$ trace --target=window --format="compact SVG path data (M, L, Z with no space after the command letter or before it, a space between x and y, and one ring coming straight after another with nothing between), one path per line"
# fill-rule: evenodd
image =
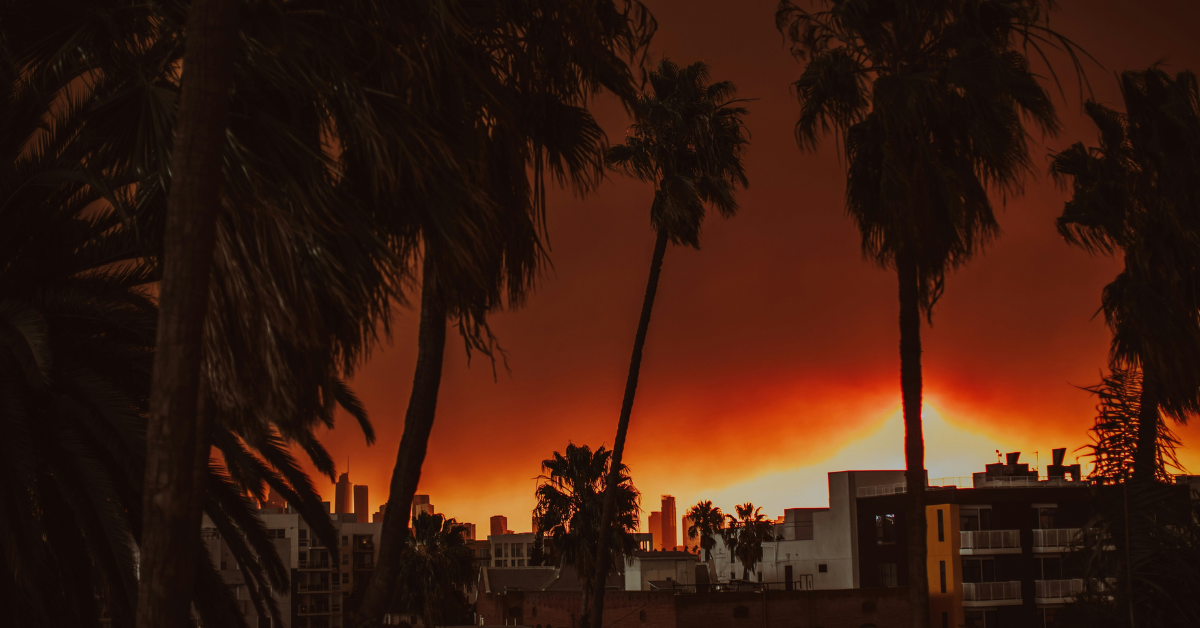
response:
M1046 556L1039 557L1040 579L1045 580L1058 580L1063 578L1062 558L1058 556Z
M945 542L944 525L944 513L943 509L937 509L937 522L938 542Z
M286 538L286 529L268 529L267 534L267 538L279 539Z
M1038 608L1036 617L1037 619L1035 624L1036 628L1054 628L1056 625L1056 613L1058 609L1055 607L1045 607L1043 608Z
M881 563L879 566L879 583L881 587L898 587L898 572L896 563Z
M949 628L949 621L948 612L941 612L941 622L942 628Z
M884 515L876 515L876 532L877 544L883 545L888 544L894 544L896 541L896 533L895 529L896 523L896 515L892 514L886 514Z
M346 572L341 574L341 582L344 584L349 584L349 580L350 576L349 572Z
M349 545L349 541L348 536L343 535L341 538L341 543L343 547L347 547Z
M763 580L763 574L760 570L757 575L758 582L760 582L760 584Z
M343 565L348 565L349 563L349 554L344 552L341 555Z
M946 561L939 561L940 581L940 593L947 593L947 578ZM938 512L941 513L940 509Z
M828 565L826 564L818 564L818 572L821 573L827 573L828 571Z
M1042 506L1037 508L1037 516L1036 527L1039 529L1054 529L1058 527L1058 509L1054 506Z
M991 514L991 507L986 508L964 509L960 511L960 529L963 531L979 531L992 529Z
M731 570L730 575L730 580L735 580L736 578L735 572Z
M998 628L998 614L996 610L978 610L976 611L967 611L965 614L965 621L964 628Z
M525 545L523 544L514 543L512 547L512 556L515 557L520 558L524 556L524 549Z
M795 540L813 540L813 533L814 529L813 518L813 513L810 511L801 511L795 513L794 534Z
M994 559L989 558L981 559L965 558L962 559L963 582L969 583L992 582L996 582L995 565Z

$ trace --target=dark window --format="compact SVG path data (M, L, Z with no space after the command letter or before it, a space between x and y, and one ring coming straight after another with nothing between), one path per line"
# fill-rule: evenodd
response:
M876 515L876 535L878 544L894 544L896 541L896 530L895 532L896 517L893 513L892 514Z
M643 622L645 622L647 617L646 611L645 610L641 610L640 612L639 610L639 620Z
M940 581L940 593L947 593L947 584L946 561L939 561Z
M942 509L937 509L937 519L938 541L943 542L945 541L944 526L944 518Z
M941 620L942 628L949 628L949 618L947 612L941 612Z
M1056 507L1038 507L1038 520L1037 525L1039 529L1053 529L1058 527L1058 511Z
M1041 579L1046 580L1055 580L1062 579L1062 559L1056 556L1040 557Z
M785 590L789 590L789 591L794 589L794 581L793 566L787 565L785 568Z
M896 563L879 563L879 585L882 587L898 587L898 572Z
M821 573L826 573L828 572L828 568L827 564L818 564L818 572Z
M995 563L993 559L972 559L964 558L962 562L963 578L963 582L971 583L988 582L992 582L996 581L995 572Z
M733 617L738 619L745 618L749 618L749 608L746 606L738 606L733 609Z
M763 580L763 574L761 571L757 574L758 578L758 582L760 582L760 584Z

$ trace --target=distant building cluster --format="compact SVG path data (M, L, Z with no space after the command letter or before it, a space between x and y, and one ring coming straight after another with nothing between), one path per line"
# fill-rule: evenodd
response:
M348 473L342 473L335 485L334 502L323 502L335 532L334 539L321 539L299 513L273 490L260 505L258 512L279 555L290 575L289 590L271 592L282 613L281 621L273 626L269 617L259 617L252 603L245 580L225 541L206 516L202 525L205 546L225 582L233 589L247 626L263 628L341 628L347 625L360 591L369 581L376 562L386 505L382 505L369 521L368 486L352 484ZM416 495L410 509L410 515L434 512L429 495ZM466 537L473 550L485 561L490 554L475 541L475 524L461 523L467 528ZM339 560L334 560L329 544L332 540L337 545ZM487 564L477 558L477 567Z

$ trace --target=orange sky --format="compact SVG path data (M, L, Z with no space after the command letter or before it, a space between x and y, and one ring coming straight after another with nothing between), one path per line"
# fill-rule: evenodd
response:
M680 512L699 499L712 499L724 509L752 500L774 518L784 507L824 505L826 472L850 468L900 468L898 314L894 276L861 260L857 231L843 213L844 171L829 140L818 154L801 154L790 134L799 108L788 87L802 67L789 56L773 26L774 2L647 1L661 24L653 49L682 63L705 60L716 78L733 80L750 103L749 189L741 197L743 212L734 220L709 219L698 251L674 247L668 250L646 350L626 455L646 511L658 509L659 494L676 494ZM524 310L494 316L493 328L507 352L511 372L494 379L485 360L468 365L460 342L450 337L439 407L419 492L429 494L438 510L484 529L491 514L507 515L511 529L527 532L539 462L571 441L593 446L612 443L653 241L648 218L650 187L616 176L586 201L553 193L549 221L554 266ZM928 467L931 477L967 476L992 460L993 450L1039 452L1044 464L1051 447L1083 445L1095 401L1075 386L1097 384L1110 339L1101 319L1095 318L1101 287L1115 275L1119 264L1066 246L1053 229L1065 196L1043 176L1048 153L1080 140L1095 143L1095 129L1082 118L1073 83L1066 83L1069 102L1059 102L1065 132L1033 150L1038 173L999 216L1004 234L983 256L951 277L931 327L923 328ZM1099 59L1087 69L1099 101L1120 103L1113 73L1166 59L1171 69L1200 68L1200 44L1191 36L1200 17L1197 3L1063 0L1051 23ZM322 437L336 460L351 458L351 480L371 487L371 511L383 502L399 439L415 360L416 315L400 312L392 345L381 349L353 381L377 427L378 443L369 449L350 421ZM597 114L615 142L629 122L616 107L600 106ZM1180 428L1185 445L1200 439L1197 428ZM1200 469L1200 457L1183 450L1183 463ZM317 479L329 500L333 486Z

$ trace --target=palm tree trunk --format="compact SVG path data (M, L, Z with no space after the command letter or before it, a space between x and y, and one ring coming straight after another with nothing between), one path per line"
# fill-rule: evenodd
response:
M1158 436L1159 406L1157 397L1154 390L1154 382L1143 369L1143 377L1136 448L1134 459L1133 479L1138 482L1152 482L1157 476L1157 467L1158 459L1157 452Z
M397 455L389 490L389 495L380 537L379 557L359 610L357 626L376 626L387 611L387 604L396 585L400 566L400 558L408 531L411 504L418 484L429 437L434 421L442 371L446 335L447 313L437 294L436 270L427 254L423 274L421 308L418 341L418 355L413 385L405 419L405 427Z
M660 229L657 234L647 286L633 348L616 437L614 443L599 530L600 534L597 545L597 560L589 626L597 628L602 626L605 586L611 561L609 544L616 507L616 494L626 437L638 381L643 350L668 240L666 231Z
M899 282L901 340L900 344L903 411L905 426L906 489L907 501L907 545L910 603L914 628L928 628L929 624L926 552L927 547L925 510L923 502L925 482L923 433L922 428L922 378L918 274L915 261L907 258L897 260L897 271Z
M207 462L207 430L199 434L198 416L201 384L202 339L223 177L222 161L233 69L233 53L238 42L238 0L193 0L186 23L182 83L171 166L173 174L166 216L159 300L159 314L148 421L137 619L138 628L184 628L190 624L191 597L198 553L200 490L196 465L202 455Z

